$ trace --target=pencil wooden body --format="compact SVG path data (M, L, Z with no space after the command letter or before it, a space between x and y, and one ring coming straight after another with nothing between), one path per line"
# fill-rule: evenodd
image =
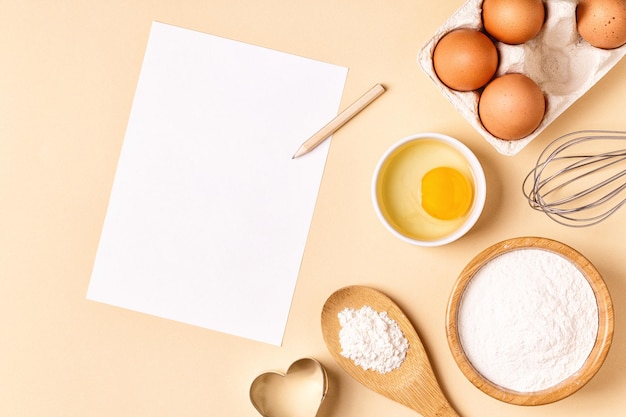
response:
M292 158L296 158L309 152L319 145L337 130L361 111L386 90L381 84L377 84L356 101L349 106L302 144Z

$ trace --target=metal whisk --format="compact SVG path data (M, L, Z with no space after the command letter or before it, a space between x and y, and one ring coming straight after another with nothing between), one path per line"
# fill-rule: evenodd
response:
M526 177L522 186L523 192L532 208L543 212L556 222L570 227L584 227L596 224L606 219L626 203L626 162L626 131L585 130L569 133L554 140L540 155L535 166Z

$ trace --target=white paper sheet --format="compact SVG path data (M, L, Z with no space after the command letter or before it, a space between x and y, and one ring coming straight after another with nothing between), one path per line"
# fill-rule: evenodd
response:
M89 287L88 299L271 344L281 345L328 149L328 141L303 158L291 159L299 145L337 114L347 73L346 68L156 22L152 26Z

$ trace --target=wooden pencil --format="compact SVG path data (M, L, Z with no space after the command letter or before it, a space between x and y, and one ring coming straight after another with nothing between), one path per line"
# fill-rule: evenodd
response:
M385 91L385 88L380 84L376 84L362 96L340 113L332 120L302 144L298 149L292 158L296 158L309 152L319 145L367 106Z

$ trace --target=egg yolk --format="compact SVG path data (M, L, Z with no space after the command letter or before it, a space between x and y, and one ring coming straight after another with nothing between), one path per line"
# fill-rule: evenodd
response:
M443 220L450 220L455 219L463 215L467 212L471 205L473 197L473 190L472 185L465 175L455 169L448 167L437 167L427 172L423 177L421 181L421 204L425 211L432 217Z

